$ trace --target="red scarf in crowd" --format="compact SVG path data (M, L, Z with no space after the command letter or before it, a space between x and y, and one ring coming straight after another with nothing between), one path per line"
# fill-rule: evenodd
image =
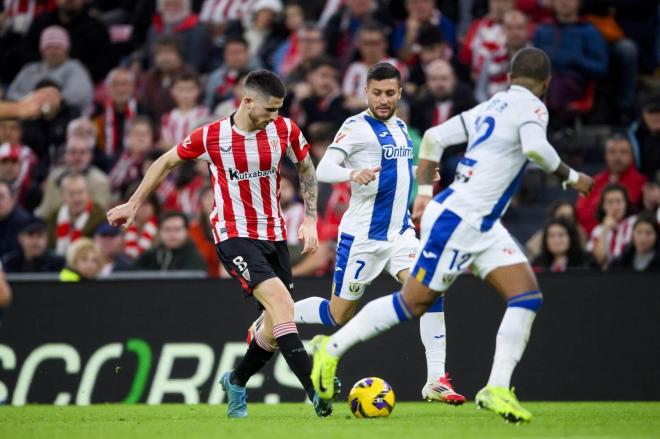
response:
M156 236L158 227L156 217L153 217L144 224L141 231L135 224L128 227L124 236L125 248L125 253L132 258L136 258L143 252L151 247Z
M73 222L67 205L62 205L58 211L57 217L56 238L56 254L64 256L68 247L68 246L80 237L81 237L83 229L89 219L93 205L91 201L90 201L83 212Z
M104 115L104 124L103 128L104 132L104 151L106 155L113 156L120 150L124 140L119 138L119 122L114 104L109 100L105 102ZM126 128L136 115L137 113L137 101L134 99L130 99L126 104L122 112L124 115L124 133L126 133Z

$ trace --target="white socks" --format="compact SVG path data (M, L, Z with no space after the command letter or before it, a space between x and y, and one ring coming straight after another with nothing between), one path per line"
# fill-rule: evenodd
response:
M329 300L318 297L310 297L294 303L294 320L296 323L311 324L322 324L328 326L337 326L330 313L329 304Z
M431 383L445 375L446 347L446 334L444 312L428 312L420 317L420 331L421 339L425 349L427 368L427 383Z
M361 311L356 314L350 321L330 337L327 347L327 352L334 356L341 356L353 346L358 343L366 341L383 332L384 332L400 322L411 319L412 315L403 301L399 293L395 293L368 302Z
M542 296L540 291L531 291L509 299L507 308L499 328L496 339L496 348L492 370L487 385L509 388L512 374L525 349L531 333L531 328L537 312L542 302Z

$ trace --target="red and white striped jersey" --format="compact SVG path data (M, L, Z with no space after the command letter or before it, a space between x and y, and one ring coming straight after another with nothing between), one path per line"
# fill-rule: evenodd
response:
M248 9L255 0L205 0L200 13L200 21L205 22L209 22L215 24L222 24L235 19L240 19L248 10Z
M208 110L205 106L200 105L190 110L183 112L176 108L163 115L161 121L161 131L160 135L162 141L169 145L175 145L182 141L190 132L206 121L210 114Z
M637 217L633 215L623 220L615 227L609 231L606 237L607 247L607 260L610 261L620 255L625 247L631 242L634 225ZM588 251L592 253L603 231L602 226L598 224L592 231L590 239L587 243L586 249Z
M273 241L282 241L288 238L279 200L280 167L285 154L295 163L304 159L308 154L309 146L298 126L289 119L281 116L261 130L250 132L243 131L234 125L233 115L203 126L193 131L177 148L179 158L186 160L203 160L210 163L211 181L214 192L214 207L210 216L215 243L237 237Z

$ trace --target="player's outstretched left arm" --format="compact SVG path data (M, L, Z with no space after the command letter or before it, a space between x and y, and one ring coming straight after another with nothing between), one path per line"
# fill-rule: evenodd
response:
M173 169L184 161L179 157L176 146L158 158L149 168L137 189L127 202L111 209L107 213L107 219L110 224L114 226L122 225L124 228L128 228L133 222L138 209L151 192L153 192L169 173Z
M317 250L319 245L317 233L317 179L315 169L309 154L305 158L297 162L296 166L298 170L300 182L300 189L304 204L305 217L299 229L299 239L303 240L304 245L302 253L313 253Z
M562 180L564 187L570 186L582 195L588 195L592 190L594 183L593 179L586 174L575 171L562 161L557 153L547 140L545 130L540 124L534 123L526 123L521 126L519 131L522 149L524 154L546 172L554 174Z

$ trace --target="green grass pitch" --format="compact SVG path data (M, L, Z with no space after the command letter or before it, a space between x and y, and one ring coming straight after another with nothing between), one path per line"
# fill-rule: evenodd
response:
M397 403L391 417L386 419L354 419L345 402L338 402L333 417L325 419L317 419L310 405L293 403L268 405L254 403L249 405L249 419L230 420L225 417L225 406L193 405L97 405L85 407L67 406L60 407L50 406L0 407L0 438L22 439L27 438L71 439L80 438L255 438L262 439L329 438L407 438L592 438L660 438L660 402L647 403L631 402L577 403L571 402L533 402L524 404L535 414L531 424L519 426L508 424L500 418L484 410L476 410L473 402L458 408L433 403Z

